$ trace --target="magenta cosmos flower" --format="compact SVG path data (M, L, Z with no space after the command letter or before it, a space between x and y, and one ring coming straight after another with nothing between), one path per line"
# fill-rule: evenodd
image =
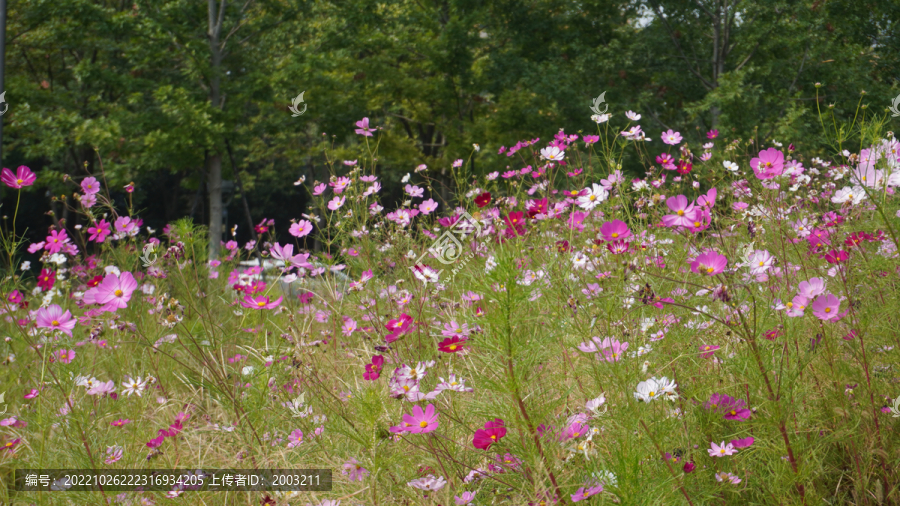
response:
M130 272L125 272L118 276L112 273L108 274L100 285L85 292L84 301L87 304L99 304L103 305L105 311L114 312L118 309L122 308L126 308L132 294L137 288L138 284L133 276Z
M493 421L486 422L484 426L486 429L480 429L475 432L473 439L473 446L480 449L487 450L492 444L500 441L506 434L506 428L503 420L498 418Z
M695 220L696 214L693 203L689 202L686 196L682 195L668 198L666 202L668 207L675 214L662 216L662 220L665 226L674 228L677 227L692 227Z
M604 223L601 227L600 232L605 241L612 241L629 238L632 235L627 225L623 222L619 220L612 220L614 221Z
M36 326L39 328L45 328L53 330L60 330L72 338L72 329L75 327L76 321L68 310L64 311L59 305L53 304L45 308L41 308L37 311L36 320Z
M58 253L60 251L70 242L65 229L59 231L55 230L51 231L49 236L46 237L45 244L45 249L52 254Z
M361 120L355 123L358 128L355 131L356 134L363 135L368 137L373 135L374 129L369 128L369 121L368 117L365 117Z
M279 306L283 299L284 298L280 296L273 301L267 296L260 296L254 297L250 294L246 294L241 302L242 307L260 310L265 309L273 309Z
M432 404L428 404L424 412L420 406L414 406L412 415L407 414L403 415L403 421L399 427L391 427L391 431L397 433L397 432L422 433L428 433L434 431L439 425L435 408Z
M98 243L103 243L106 237L111 234L111 228L110 224L104 219L102 219L94 225L88 228L89 236L89 241L95 241Z
M768 148L767 150L759 152L758 157L751 159L751 167L754 171L758 179L764 180L775 178L783 173L784 161L784 156L782 152L774 148Z
M829 293L821 295L815 299L811 306L814 316L824 321L835 320L839 318L840 299L832 294Z
M303 237L307 235L312 231L313 227L312 223L307 220L301 220L296 223L292 224L289 230L290 234L296 237Z
M3 168L0 174L0 181L12 188L20 189L24 187L33 185L36 179L35 175L27 166L18 166L16 174L13 174L11 170L7 168Z
M712 276L723 272L727 265L727 259L725 256L713 251L709 251L698 256L691 264L691 272L705 274Z

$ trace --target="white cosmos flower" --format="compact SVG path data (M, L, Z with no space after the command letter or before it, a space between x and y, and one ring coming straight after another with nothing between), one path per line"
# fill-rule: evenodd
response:
M662 394L660 386L654 378L638 383L634 396L636 400L644 402L650 402L655 399L660 397Z
M591 188L586 189L586 194L577 198L578 206L586 210L591 210L598 206L599 204L607 199L609 195L608 191L598 184L594 183Z
M564 159L565 153L556 146L552 146L541 149L541 155L542 159L554 161L559 161Z

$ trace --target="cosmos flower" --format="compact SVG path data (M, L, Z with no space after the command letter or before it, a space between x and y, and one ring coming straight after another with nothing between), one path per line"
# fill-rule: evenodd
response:
M74 328L77 321L68 310L64 311L59 305L53 304L47 307L41 308L37 311L36 320L36 326L39 328L44 328L52 330L59 330L71 337Z

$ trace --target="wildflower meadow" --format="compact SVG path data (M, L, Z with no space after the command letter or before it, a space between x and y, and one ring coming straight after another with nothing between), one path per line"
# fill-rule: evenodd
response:
M396 208L384 208L378 152L384 135L369 117L343 126L357 136L355 157L339 156L326 137L320 143L330 178L298 180L290 191L309 196L314 206L291 222L288 235L277 238L270 218L254 224L258 241L222 241L219 257L209 257L207 228L185 217L156 230L143 225L130 196L157 190L129 184L125 200L112 198L102 163L90 175L67 178L67 214L77 227L59 221L40 242L26 240L16 220L36 176L28 166L2 170L1 180L18 204L4 210L2 302L0 468L2 504L417 505L689 504L900 504L899 235L900 146L884 117L862 114L851 125L833 126L827 111L819 111L831 156L807 157L803 139L741 140L714 129L699 135L651 127L640 112L613 110L593 117L594 131L524 139L483 153L479 145L444 169L419 165L402 177L403 198ZM330 490L214 492L177 483L165 490L75 492L55 481L46 492L15 491L15 470L27 469L330 469ZM508 163L507 171L482 172L472 165L475 153ZM434 173L448 173L455 188L447 201L434 189ZM644 170L630 176L621 166L626 155Z

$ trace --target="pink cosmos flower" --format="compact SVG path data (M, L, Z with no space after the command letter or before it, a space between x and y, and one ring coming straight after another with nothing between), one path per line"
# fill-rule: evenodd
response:
M83 179L81 183L81 187L85 195L92 195L98 193L100 190L100 186L96 178L92 177L88 177Z
M746 438L735 440L731 440L731 444L736 448L745 448L751 446L755 441L752 436Z
M39 328L45 328L53 330L59 330L71 337L72 337L72 330L75 326L76 320L67 309L65 313L59 305L53 304L47 307L38 309L36 317L36 326Z
M315 186L314 188L313 195L316 196L320 195L324 192L327 187L327 185L323 183L319 183L321 184Z
M810 300L800 295L796 295L790 303L789 301L786 305L787 308L786 313L788 317L802 317L807 306Z
M274 259L283 261L286 266L291 267L295 266L310 269L314 267L306 261L310 255L307 253L298 253L297 255L293 255L293 245L289 244L282 246L276 243L270 248L270 254Z
M413 415L403 414L403 422L400 427L391 427L392 432L396 432L403 431L416 434L421 433L428 433L434 431L439 425L434 405L428 404L423 412L421 407L417 405L413 407ZM398 431L394 429L401 429Z
M506 434L506 428L503 420L498 418L493 421L487 422L485 424L485 429L480 429L475 432L473 439L473 445L475 448L487 450L492 444L500 441Z
M3 168L0 174L0 181L12 188L19 189L24 187L33 185L36 179L35 175L27 166L18 166L15 176L9 168Z
M137 232L138 225L137 221L128 216L122 216L117 218L114 223L116 231L123 234L131 234Z
M705 195L701 195L697 200L697 204L711 209L714 205L717 197L717 192L716 188L711 188Z
M611 339L607 338L608 342L608 345L601 349L605 359L608 362L616 362L620 361L624 353L628 348L629 344L627 341L623 343L615 339Z
M345 197L334 197L327 205L328 209L335 211L342 207L346 199Z
M105 219L102 219L94 225L88 228L89 235L89 241L94 241L98 243L102 243L106 240L104 239L111 234L110 225Z
M76 355L75 350L68 350L63 349L57 350L54 354L54 359L58 362L63 364L67 364L71 363L74 359Z
M578 211L573 211L570 216L568 222L567 220L567 225L570 230L576 230L581 233L585 228L584 221L589 215L591 213Z
M292 224L289 230L289 233L294 236L299 238L308 235L312 231L313 227L312 223L307 220L301 220L296 223Z
M137 289L138 284L130 272L125 272L118 276L112 273L108 274L100 285L85 292L83 300L87 304L92 304L94 303L103 305L105 311L114 312L118 309L122 308L126 308L133 292Z
M763 180L772 179L782 174L784 165L784 155L780 150L773 148L768 148L767 150L759 152L758 157L751 159L750 164L758 179Z
M266 296L260 296L254 297L250 294L246 294L241 302L241 306L247 308L251 308L259 310L266 309L275 309L282 301L284 297L280 296L275 300L270 302L270 297Z
M349 458L344 464L342 474L347 475L350 481L362 481L369 473L369 471L362 467L358 461L354 458Z
M454 496L454 500L457 506L468 506L473 503L476 492L466 491L458 496Z
M662 220L665 226L673 228L682 227L691 227L695 220L696 214L693 203L689 202L686 196L682 195L668 198L666 202L669 209L676 214L663 216Z
M729 482L732 484L739 484L742 480L735 475L731 473L727 473L723 471L724 472L717 472L715 475L717 482Z
M349 337L357 328L357 323L351 318L347 316L343 317L342 331L345 337Z
M335 194L341 194L351 183L351 179L347 177L339 177L336 181L328 184L333 188Z
M719 445L711 442L711 448L707 450L710 457L721 457L733 455L737 451L731 443L726 444L723 440Z
M701 353L701 357L706 358L711 358L714 354L716 350L720 349L720 346L716 345L700 345L699 349Z
M662 139L665 144L672 145L676 145L682 142L683 138L679 132L675 132L670 129L667 131L662 133Z
M798 294L808 299L813 299L824 292L826 288L826 282L821 278L815 277L817 278L812 278L808 281L803 281L799 283L798 290Z
M597 494L601 493L603 490L603 484L598 484L590 487L582 487L577 490L575 494L570 495L572 502L579 502Z
M114 382L111 380L107 382L98 382L92 387L86 391L87 395L92 395L105 396L113 393L116 389Z
M826 321L839 319L840 299L832 294L822 294L812 303L811 307L813 311L813 315L821 320Z
M432 199L428 199L420 204L418 207L422 214L427 215L434 211L438 208L438 203Z
M52 230L46 239L44 248L52 254L58 253L70 240L65 229L59 231L55 230Z
M354 124L358 127L355 131L355 133L361 135L369 137L374 135L371 133L375 131L375 129L369 128L369 121L368 117L364 117L363 119L359 121Z
M293 448L299 446L303 441L303 432L299 429L294 429L288 438L289 441L288 448Z
M40 392L36 389L30 389L28 393L24 395L24 399L29 400L38 397Z
M613 241L621 239L626 239L632 235L627 225L620 220L612 220L614 221L604 223L601 227L600 232L605 241Z
M691 264L691 271L695 273L708 274L706 275L713 276L722 272L723 272L727 265L727 258L723 255L721 255L714 251L709 251L699 255Z

